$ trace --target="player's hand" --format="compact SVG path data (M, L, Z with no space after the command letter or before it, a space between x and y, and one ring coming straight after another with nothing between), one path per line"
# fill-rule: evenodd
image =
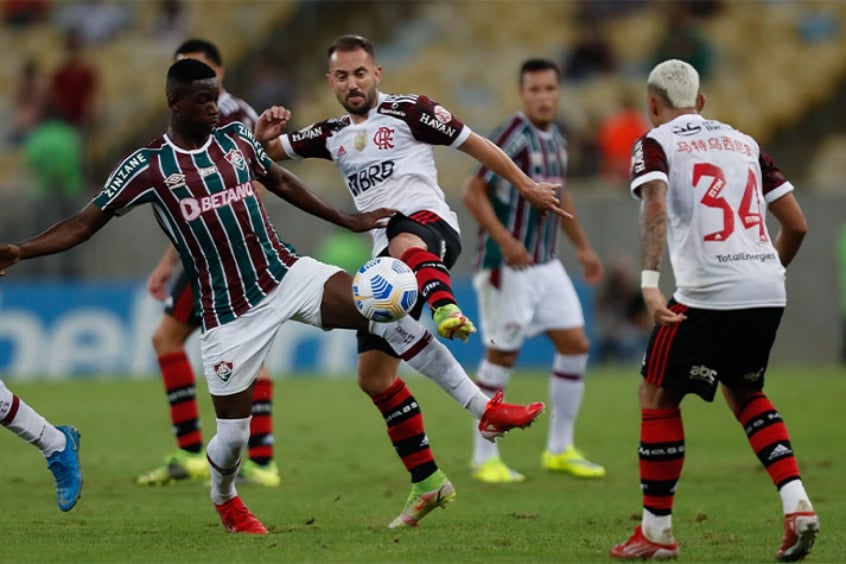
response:
M6 274L5 270L20 261L22 253L20 247L14 244L0 244L0 276L4 276Z
M509 241L499 247L502 253L505 264L513 269L520 270L524 269L534 264L534 261L531 255L522 243L517 239L512 237Z
M583 270L583 278L586 283L593 284L600 282L604 275L604 271L602 263L598 256L592 248L577 251L577 258L582 266Z
M167 298L168 292L168 286L173 274L173 269L160 264L152 271L147 281L147 290L156 300L163 301Z
M550 212L567 219L572 219L573 215L566 211L560 208L560 200L559 196L562 186L543 182L535 183L528 189L522 193L532 206L542 212Z
M379 208L370 212L346 214L345 227L354 232L364 232L376 228L382 228L386 227L389 219L397 213L397 209Z
M254 135L259 142L264 142L272 140L285 132L286 126L291 117L291 111L282 106L272 106L263 112L256 123L254 129Z
M658 325L669 326L677 325L687 318L684 314L673 312L667 308L667 301L659 288L642 288L642 295L651 319Z

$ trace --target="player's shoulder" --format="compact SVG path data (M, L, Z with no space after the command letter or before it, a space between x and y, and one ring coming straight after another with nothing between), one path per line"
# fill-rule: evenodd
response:
M167 143L163 135L154 139L145 145L133 150L118 161L111 172L108 177L107 183L115 182L121 184L128 179L143 173L148 169L155 154L168 147Z
M214 129L214 135L230 135L234 134L251 140L254 138L252 130L243 123L239 121L233 121L222 125Z
M403 121L407 121L418 114L417 105L420 97L415 94L381 94L375 106L375 112L379 115L397 119Z
M349 115L329 118L312 124L293 132L287 134L291 142L296 143L319 138L326 139L347 127L352 123L351 119Z

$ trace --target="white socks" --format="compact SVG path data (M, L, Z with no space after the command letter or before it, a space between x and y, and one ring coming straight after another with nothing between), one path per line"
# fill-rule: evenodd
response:
M647 509L643 509L642 523L641 526L644 536L648 539L656 543L663 544L672 544L675 540L672 533L672 515L656 515L652 513Z
M210 467L211 483L211 499L215 504L220 505L237 496L235 481L240 466L242 455L246 450L248 446L250 417L242 419L217 419L217 433L208 443L206 451Z
M0 419L5 427L22 439L38 448L46 458L56 452L64 449L66 445L66 436L31 407L5 387L4 383L0 380Z
M783 506L783 511L785 515L799 511L814 511L803 485L802 481L797 479L789 482L783 486L779 491ZM805 502L803 503L800 508L800 502Z
M584 391L584 376L586 371L588 354L574 355L564 355L556 354L554 359L552 375L549 386L549 394L551 406L550 422L547 443L547 450L555 455L563 452L574 443L574 433L575 421L579 412Z
M476 378L479 385L487 396L492 397L498 389L503 391L507 388L511 372L510 368L492 363L484 358L480 363ZM490 459L500 456L497 443L484 439L478 429L478 417L474 423L472 464L478 466Z
M370 327L371 333L383 337L397 353L412 367L436 383L463 407L477 419L482 418L489 398L476 386L446 346L435 338L417 321L407 316L393 323L383 323L371 322Z

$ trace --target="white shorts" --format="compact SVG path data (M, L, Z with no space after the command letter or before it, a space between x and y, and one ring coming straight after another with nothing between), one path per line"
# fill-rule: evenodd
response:
M481 336L486 347L501 351L518 351L525 340L548 330L584 327L584 317L580 302L570 279L559 260L552 260L546 263L519 270L504 266L499 269L499 287L494 287L491 279L493 271L489 269L481 271L474 276L473 283L477 293L481 326Z
M321 317L320 312L325 284L331 276L340 271L339 267L322 263L309 257L300 257L286 274L280 285L268 294L258 305L234 320L204 332L200 338L201 356L209 391L212 396L227 396L246 390L256 379L258 371L268 354L275 336L281 325L290 319L321 328Z

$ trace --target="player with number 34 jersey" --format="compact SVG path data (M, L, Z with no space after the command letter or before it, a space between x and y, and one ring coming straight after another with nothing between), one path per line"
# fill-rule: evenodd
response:
M677 288L674 298L687 306L727 310L753 307L784 306L786 302L784 282L785 272L767 230L764 220L767 205L794 190L767 153L761 150L754 139L724 123L706 118L699 114L684 114L653 129L636 142L633 151L631 191L636 195L645 183L660 179L672 187L667 196L668 242Z

